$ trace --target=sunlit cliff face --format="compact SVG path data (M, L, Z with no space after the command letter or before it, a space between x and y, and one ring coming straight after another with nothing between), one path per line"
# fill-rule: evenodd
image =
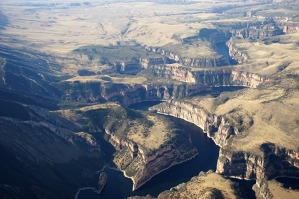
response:
M299 192L282 188L274 179L279 176L298 177L298 157L299 55L299 34L298 1L238 0L193 0L106 1L92 0L67 0L62 2L57 0L12 0L1 0L0 5L0 149L0 195L4 193L6 198L27 196L31 198L73 198L78 188L94 185L95 172L105 165L112 165L133 181L133 189L139 189L162 171L195 157L198 152L189 137L182 136L183 129L163 114L183 119L200 127L220 148L216 173L204 173L177 187L165 192L160 196L189 196L185 190L198 190L206 196L221 194L230 197L237 194L232 190L224 192L224 187L230 187L231 182L222 176L256 180L254 190L258 198L295 198ZM127 106L142 101L164 101L148 110L132 110ZM115 151L114 155L105 153L103 141ZM207 182L201 184L195 185L203 179ZM215 181L206 180L210 176ZM103 179L100 184L105 188ZM238 89L223 89L231 87Z

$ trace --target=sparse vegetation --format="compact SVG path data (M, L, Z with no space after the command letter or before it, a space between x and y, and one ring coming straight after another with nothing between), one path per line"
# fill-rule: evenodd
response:
M142 155L154 157L162 147L179 147L183 151L194 150L188 138L182 136L175 123L168 118L154 113L131 110L123 106L129 99L144 100L144 98L170 100L178 99L188 95L192 85L196 91L212 85L221 86L242 83L250 88L235 92L222 93L219 97L205 96L181 99L183 103L202 108L207 114L219 116L211 119L212 126L203 126L211 129L212 133L216 133L216 123L225 122L222 126L228 131L234 131L222 147L229 150L261 155L260 144L271 142L277 146L298 152L299 60L299 26L298 1L281 0L275 1L260 0L256 1L232 0L196 0L104 1L92 0L88 1L58 0L44 1L28 0L0 1L0 124L0 150L4 160L0 164L0 193L4 184L16 186L20 190L27 187L40 186L41 196L50 189L56 195L49 194L53 198L70 198L77 187L86 185L93 180L89 175L104 163L98 148L97 155L90 157L91 152L77 143L73 136L79 131L94 132L108 131L106 137L117 149L114 158L115 164L135 179L141 179L144 174ZM230 187L230 182L215 173L194 177L190 182L176 187L160 195L170 198L234 198L234 192ZM276 196L280 198L294 197L294 192L283 190L277 184L270 182L267 188ZM236 58L237 65L229 65L229 61L225 61L216 44L230 40L231 44L223 47L229 59ZM169 76L165 75L163 69L155 71L158 75L154 75L151 66L162 66L171 64ZM227 81L221 81L223 71L228 71ZM177 157L183 159L188 159L189 153ZM199 68L199 61L203 61L206 68ZM176 96L169 94L174 90L178 91ZM168 161L163 166L170 166L173 162ZM201 72L214 74L200 76ZM119 104L107 102L116 100ZM240 73L233 77L230 73ZM212 65L220 66L215 70ZM201 84L196 78L203 80Z

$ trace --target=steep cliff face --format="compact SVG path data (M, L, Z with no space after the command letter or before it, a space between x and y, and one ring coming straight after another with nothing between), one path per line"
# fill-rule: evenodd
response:
M223 69L219 70L212 70L194 71L192 72L195 78L197 83L199 84L213 86L219 86L228 85L232 85L231 79L232 71L231 69Z
M260 84L264 82L269 81L269 79L256 74L251 73L242 71L238 71L230 69L208 70L192 71L188 68L180 66L164 65L160 65L156 66L152 66L148 69L151 74L157 77L170 79L188 83L193 83L198 85L221 86L246 86L254 88Z
M132 161L125 169L122 169L125 175L133 180L134 184L133 186L133 190L137 189L147 182L153 177L163 171L177 164L179 164L193 158L193 157L197 155L197 150L189 146L187 142L186 143L178 145L175 143L162 145L158 150L149 154L145 151L147 150L140 147L136 147L139 149L135 152L130 150L131 154L137 154L133 156Z
M227 42L228 50L229 48L229 53L230 57L238 63L242 63L246 62L247 58L248 60L248 55L239 49L235 46L232 38Z
M286 176L299 177L299 172L298 167L299 159L298 152L284 148L278 147L271 143L266 143L260 146L263 153L263 155L255 155L251 153L247 152L232 152L228 149L224 148L220 150L218 163L217 166L217 170L218 172L228 176L234 176L249 179L257 179L259 182L265 179L271 179L278 176Z
M218 157L217 168L217 172L222 174L226 176L230 176L248 179L255 179L258 177L256 176L262 177L263 173L264 164L264 160L262 157L254 155L249 153L241 152L231 152L230 150L220 149L219 158Z
M173 62L173 61L167 58L161 57L159 58L141 58L140 60L140 64L143 68L147 68L152 65L167 64L169 64Z
M59 88L65 90L61 97L64 101L90 102L106 102L104 101L118 102L124 105L129 105L137 102L149 100L153 101L157 100L180 99L188 96L193 95L207 88L207 86L194 84L170 84L166 85L156 84L138 84L134 85L126 84L117 84L109 83L103 84L99 82L95 82L79 83L73 82L69 83L65 82L59 86ZM186 80L185 76L182 80Z
M146 46L144 46L145 49L151 52L153 52L164 56L169 59L174 61L175 62L186 66L195 67L214 67L227 65L227 63L224 57L221 56L217 58L204 58L206 57L198 58L193 58L183 57L173 52L170 52L162 48Z
M186 97L194 93L199 92L197 91L203 88L193 89L198 86L194 85L181 84L177 85L173 84L174 85L137 85L132 89L125 90L121 92L117 93L116 94L115 92L113 96L108 96L107 100L110 101L117 101L125 105L130 105L130 104L142 101L149 100L156 101L154 100L159 100L180 99Z
M274 21L269 20L269 21L260 22L256 22L244 24L239 25L239 28L238 26L231 30L232 36L235 36L240 37L246 39L246 38L255 39L261 39L270 36L280 35L283 34L282 28L281 30Z
M194 75L198 84L204 84L212 86L246 86L250 87L255 88L260 84L271 80L267 78L260 75L242 71L239 71L227 69L223 69L221 70L212 70L193 72Z
M144 68L147 68L152 65L163 64L168 64L173 62L170 59L162 57L155 57L143 58L133 57L135 58L131 58L131 60L127 61L122 61L110 63L110 65L114 66L120 74L121 73L135 75L139 72Z
M227 65L227 63L224 57L216 58L190 58L180 57L178 61L178 63L188 66L195 67L212 67L223 66Z
M159 113L169 115L180 118L193 123L203 129L204 132L207 133L208 137L212 138L217 145L221 147L226 145L228 139L232 136L236 134L234 129L227 121L224 117L220 116L216 116L207 112L207 111L202 108L189 103L178 101L170 100L172 101L164 102L163 104L152 107L151 110L155 110Z
M285 34L292 34L298 32L299 32L299 23L295 23L295 22L293 23L289 22L285 23L281 22L283 23L278 23L278 25L282 30Z
M159 84L136 84L134 85L122 83L117 84L113 83L89 82L82 83L76 82L64 82L59 85L58 88L65 91L64 92L61 97L64 101L90 102L102 102L109 101L118 102L122 104L127 105L137 102L148 100L158 100L181 99L185 97L192 96L199 92L212 86L246 86L254 88L258 86L261 83L270 81L270 79L254 74L247 72L231 70L232 69L211 70L191 71L187 68L175 66L161 65L152 66L147 69L152 75L163 78L184 82L180 84L169 84L165 85Z
M240 134L238 129L234 126L232 122L224 116L219 116L211 114L199 106L186 100L184 101L178 101L173 100L154 106L151 109L163 114L170 115L186 120L193 123L202 128L205 133L214 140L215 143L221 147L217 164L217 172L226 176L228 176L256 180L255 191L263 197L266 198L270 197L270 196L267 190L267 180L280 176L299 177L299 152L278 146L271 143L265 143L260 146L261 153L256 153L248 151L236 151L232 149L230 139Z
M175 65L151 65L149 69L152 75L163 78L166 78L180 81L188 83L195 83L196 81L190 69Z
M156 175L174 165L179 164L192 158L197 155L197 150L190 144L188 139L183 138L174 136L168 142L163 144L156 149L151 149L146 147L139 144L134 141L127 138L123 138L112 133L107 129L104 130L110 137L109 142L115 147L117 151L115 155L114 162L117 166L124 174L126 177L130 178L133 182L133 190L136 190Z
M299 168L298 164L299 160L299 152L294 151L279 147L271 143L267 143L260 146L263 153L262 155L256 155L249 152L233 152L225 148L220 150L219 157L217 164L217 172L222 174L226 176L231 176L249 179L256 179L256 184L254 185L254 189L258 198L272 198L270 191L268 188L268 184L267 180L272 179L279 176L299 177Z
M232 71L231 78L231 85L240 85L247 86L253 88L255 88L262 83L270 81L270 79L259 75L257 74L247 72L239 71Z
M137 189L153 177L162 171L174 165L181 163L190 159L197 155L197 150L192 144L186 134L181 133L182 129L169 119L160 115L152 113L147 113L131 110L114 103L106 103L78 109L61 111L61 114L66 115L72 120L84 127L86 131L95 131L100 132L100 129L104 129L107 139L114 147L116 151L113 157L113 162L125 175L133 181L133 190Z

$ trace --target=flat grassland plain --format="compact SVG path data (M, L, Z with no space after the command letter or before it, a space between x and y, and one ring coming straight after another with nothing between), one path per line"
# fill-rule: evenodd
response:
M208 96L182 99L181 102L199 107L216 116L222 116L228 119L230 125L234 126L238 134L229 139L221 148L227 151L263 156L264 152L260 147L266 143L271 143L280 149L293 151L295 155L288 156L297 169L299 165L299 29L299 0L282 0L278 1L256 0L217 0L213 1L203 0L165 0L131 1L67 0L63 1L53 0L0 0L0 41L1 45L32 52L42 52L63 67L52 72L56 75L66 77L61 81L71 83L77 82L82 83L94 82L131 85L129 86L158 83L179 84L186 80L177 81L178 77L166 79L160 76L148 75L147 66L130 75L116 73L115 67L126 67L126 62L134 66L136 57L140 60L148 58L159 59L166 59L170 57L178 63L172 64L167 63L166 67L177 66L178 70L182 67L195 76L195 72L208 71L230 70L258 75L268 80L254 88L250 88L232 93L224 93L216 98ZM189 63L204 59L217 60L222 57L215 47L215 40L232 44L237 53L230 56L238 61L235 65L225 64L220 67L209 66L202 68ZM274 181L269 181L268 196L280 198L285 197L298 198L298 192L284 189ZM156 131L163 129L162 124L152 116L147 116L150 121L157 124L151 130L151 140L157 140L160 145L163 140L152 136L159 136ZM132 133L144 128L138 127L128 134L129 138L137 140L141 144L157 149L158 145L142 140L142 135ZM225 182L224 187L231 184L217 174L208 174L216 179L214 183ZM195 190L197 180L206 177L202 176L194 179L186 186ZM88 75L77 75L82 70L88 70ZM206 180L207 186L213 187L211 180ZM224 196L230 198L233 192L229 191ZM261 188L257 193L263 193ZM184 191L183 196L189 196ZM114 71L110 75L109 70Z

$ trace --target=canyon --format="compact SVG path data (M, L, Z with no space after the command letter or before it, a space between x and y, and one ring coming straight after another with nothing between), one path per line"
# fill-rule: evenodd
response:
M79 196L81 187L96 187L100 196L107 188L110 176L104 173L108 168L116 170L131 180L133 184L127 196L134 198L170 198L175 197L238 198L242 189L253 189L256 198L298 198L298 191L279 183L278 177L299 178L298 123L299 92L298 23L298 1L285 0L277 1L260 0L246 1L239 0L210 2L206 0L182 1L129 1L125 0L100 2L95 0L74 2L70 1L60 2L56 0L36 2L32 0L11 2L5 0L0 2L0 143L1 153L0 174L0 195L9 198L71 198ZM191 134L181 126L176 118L195 124L216 144L214 171L201 172L190 179L185 178L173 187L151 197L151 190L134 197L134 191L140 190L165 171L193 160L200 154ZM129 106L144 101L158 102L148 109L135 110ZM232 179L251 180L254 185L246 188ZM122 187L117 183L115 189Z

